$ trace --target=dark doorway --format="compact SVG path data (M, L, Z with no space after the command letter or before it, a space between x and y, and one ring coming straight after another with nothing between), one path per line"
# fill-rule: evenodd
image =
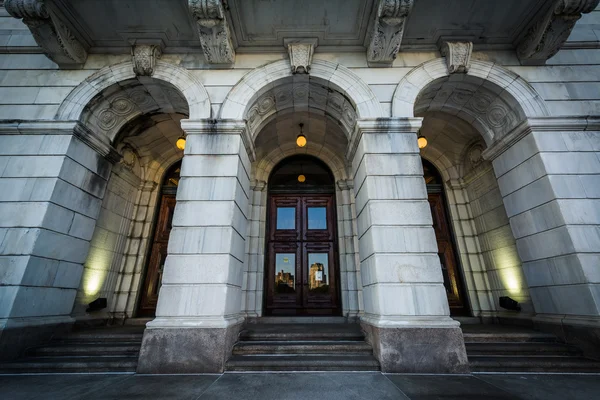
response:
M152 240L145 276L142 285L142 291L137 314L138 317L154 317L155 315L159 292L161 287L164 264L167 256L167 247L172 225L173 216L176 202L176 193L179 182L181 166L181 161L170 167L162 181L160 197Z
M327 166L317 159L309 156L295 156L287 159L275 167L269 181L268 220L266 270L266 315L338 315L342 312L339 303L339 265L338 261L334 179Z
M459 266L456 249L446 207L446 199L444 194L443 183L441 176L435 167L429 162L423 159L424 176L428 193L428 198L432 214L433 224L438 247L438 253L440 260L444 282L450 308L451 315L460 316L466 316L470 314L464 291L462 278L458 266Z

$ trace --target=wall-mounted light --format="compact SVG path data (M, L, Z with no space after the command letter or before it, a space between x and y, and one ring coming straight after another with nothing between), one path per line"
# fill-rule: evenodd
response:
M176 142L176 147L181 150L184 150L185 148L186 143L186 139L184 135L183 135L179 137Z
M418 144L419 149L422 149L428 146L428 141L426 137L422 135L420 130L419 129Z
M297 137L296 143L298 147L305 147L307 143L307 140L303 133L303 128L304 124L302 123L299 124L300 128L300 133Z

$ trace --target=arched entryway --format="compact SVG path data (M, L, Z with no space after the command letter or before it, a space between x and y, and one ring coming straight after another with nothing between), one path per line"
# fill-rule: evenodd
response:
M447 201L445 196L442 177L433 164L426 160L422 159L425 180L432 217L444 283L452 316L466 316L470 314L467 298L464 290L463 277L460 269L457 251L447 208Z
M155 315L159 292L162 284L163 269L167 255L167 250L168 242L171 230L176 201L176 194L179 183L181 167L181 161L178 161L166 171L162 180L157 210L154 218L155 222L151 238L152 242L150 248L150 252L147 258L146 273L141 288L141 294L137 312L137 317L154 317Z
M339 315L341 311L339 291L339 265L337 245L335 194L334 178L328 167L316 158L304 155L288 157L274 168L269 180L268 193L266 260L266 272L265 311L266 315Z

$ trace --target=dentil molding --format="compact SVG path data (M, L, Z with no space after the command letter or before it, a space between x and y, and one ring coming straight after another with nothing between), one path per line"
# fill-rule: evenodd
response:
M577 21L581 18L583 14L592 12L600 3L600 0L552 0L553 4L548 12L540 16L533 26L529 29L517 47L517 54L522 63L528 65L543 65L546 61L557 53L569 37Z
M157 45L136 45L132 47L132 53L133 71L138 76L152 76L154 72L156 61L162 57L162 49Z
M379 0L377 4L376 20L373 26L367 52L367 60L370 66L374 67L381 66L387 67L391 65L395 59L400 49L406 23L408 17L412 9L415 0Z
M49 59L53 61L62 68L81 68L87 59L87 51L75 35L58 16L47 7L44 0L4 0L4 6L8 13L15 18L20 19L27 25L37 43Z
M458 73L466 73L470 70L471 59L473 48L473 42L443 42L441 52L446 59L449 73L451 74Z
M232 64L235 60L235 51L233 45L230 26L229 27L224 8L221 0L188 0L189 10L196 23L203 51L208 62L212 64Z

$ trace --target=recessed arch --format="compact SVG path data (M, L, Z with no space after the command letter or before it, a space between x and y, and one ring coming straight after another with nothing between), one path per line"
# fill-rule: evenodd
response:
M309 80L345 94L351 101L357 113L359 118L379 118L384 116L380 102L366 83L346 67L341 65L322 60L313 60L310 73ZM289 60L280 60L255 69L243 77L229 93L224 102L219 115L221 119L243 119L252 103L252 101L274 87L274 83L283 79L295 77L292 73Z
M131 60L122 63L102 68L73 89L60 106L55 117L56 120L80 120L85 109L91 101L109 87L124 81L136 78ZM183 95L188 104L190 119L203 119L211 117L211 109L209 96L201 81L187 70L181 67L162 61L157 61L152 78L172 85Z
M444 58L440 58L426 62L408 73L399 83L394 94L392 104L392 117L407 117L420 116L429 111L443 111L460 117L473 125L482 135L489 145L529 118L548 116L549 112L544 101L528 83L516 74L493 63L482 61L473 61L469 72L464 75L450 75Z

